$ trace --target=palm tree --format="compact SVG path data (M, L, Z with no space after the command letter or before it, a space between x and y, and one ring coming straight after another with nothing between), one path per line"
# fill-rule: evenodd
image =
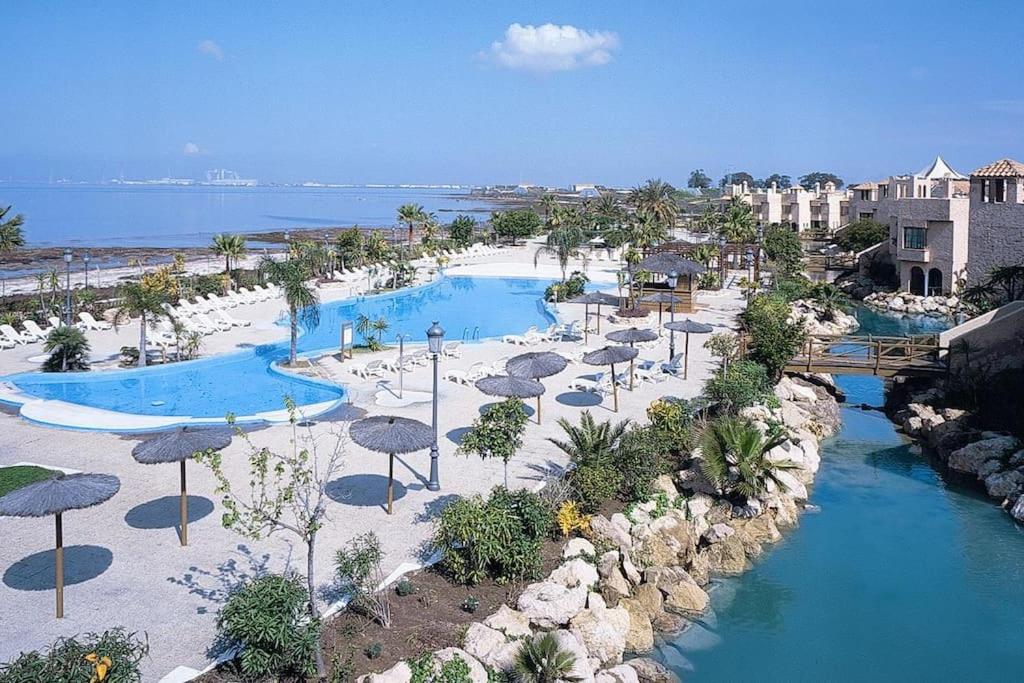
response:
M232 273L232 263L236 263L245 254L246 248L245 238L241 235L224 233L213 236L212 251L225 259L225 273L230 277Z
M562 283L566 281L569 261L579 253L579 248L583 240L583 231L578 226L568 225L552 229L547 235L545 245L538 248L535 254L535 267L541 254L552 254L558 261L562 276Z
M320 319L320 303L317 289L308 282L312 275L308 265L303 259L291 259L284 261L276 261L268 255L264 257L260 265L261 273L275 283L282 291L285 301L289 308L290 330L290 341L289 364L295 365L297 357L297 341L299 320L308 327L318 326Z
M545 223L547 223L557 207L558 207L557 197L553 194L545 191L540 197L540 204L543 210Z
M834 320L836 312L845 307L848 303L848 299L845 293L837 286L831 283L826 283L822 282L814 286L811 293L811 297L814 302L821 306L824 318L829 321Z
M166 296L163 291L143 283L132 283L122 285L120 293L121 303L117 310L113 320L115 327L131 318L138 316L140 320L140 334L138 367L144 367L147 363L147 325L163 316L165 312L161 305L166 302Z
M752 243L756 237L756 223L750 206L739 197L733 197L727 207L720 228L727 241L734 243Z
M515 667L516 679L521 683L554 683L565 678L573 668L576 662L576 656L570 651L561 649L558 642L552 633L548 632L538 639L528 638L524 640L515 658Z
M5 219L12 206L8 206L5 208L0 208L0 254L8 253L17 248L24 246L25 242L22 227L24 220L22 214L16 214L9 219Z
M42 368L44 372L58 372L79 371L88 370L87 355L90 349L90 345L85 335L80 329L70 326L61 326L52 330L48 335L44 344L44 351L51 355L43 362Z
M567 442L553 438L547 438L550 442L566 454L573 463L605 461L606 462L612 458L629 424L629 419L613 424L610 420L598 424L589 411L583 411L579 425L574 425L564 418L560 418L557 422L568 438Z
M408 231L408 243L411 248L414 235L414 226L424 221L426 217L426 213L422 205L408 203L398 207L397 216L398 221L407 225Z
M645 253L650 247L667 240L669 236L667 227L651 213L645 209L636 211L635 219L630 230L630 241Z
M630 201L638 211L643 211L651 215L653 219L660 223L667 229L673 227L678 213L678 206L673 195L675 191L672 185L659 179L649 179L644 185L633 189L629 196Z
M708 426L701 438L702 468L705 476L724 490L738 494L746 498L756 497L766 493L770 482L781 489L785 487L778 477L779 471L796 468L795 464L786 460L774 461L769 458L769 452L786 441L787 437L777 425L770 427L767 434L763 434L746 418L726 416L717 419Z

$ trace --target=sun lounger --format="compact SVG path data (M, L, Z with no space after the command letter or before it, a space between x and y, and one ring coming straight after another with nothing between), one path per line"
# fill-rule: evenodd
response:
M216 314L217 319L224 321L234 327L247 327L251 325L251 321L242 319L235 318L225 311L217 311Z
M55 316L51 316L47 319L52 328L64 327L64 322L59 317Z
M203 335L208 335L213 334L217 328L206 325L195 319L183 317L179 319L186 330L186 331Z
M595 374L595 379L591 380L583 377L577 378L569 383L569 388L582 392L604 394L611 393L612 389L610 378L603 372Z
M0 349L10 349L14 348L18 345L16 342L9 340L4 336L0 335Z
M461 349L462 341L454 341L444 344L442 351L442 355L453 358L461 358Z
M93 330L108 330L112 329L112 325L105 321L97 321L88 311L83 311L78 314L79 319L86 329Z
M237 304L235 301L223 298L214 293L209 293L208 298L216 309L222 309L236 306Z
M40 340L32 336L25 335L17 331L9 324L0 325L0 335L9 341L21 344L35 343Z
M228 322L221 320L215 320L210 318L208 314L199 314L195 316L196 321L202 326L220 331L227 331L231 329L232 325Z
M34 337L40 341L45 341L49 334L55 328L43 329L33 320L29 319L23 322L23 326L26 331L26 333Z
M443 374L442 379L465 385L469 383L467 378L467 374L465 371L452 369L447 371Z
M677 354L668 362L661 365L661 371L675 376L683 371L683 366L682 362L684 357L683 354Z
M385 374L382 360L376 360L365 364L355 364L351 366L350 371L354 374L364 379L368 379L372 377L382 378Z

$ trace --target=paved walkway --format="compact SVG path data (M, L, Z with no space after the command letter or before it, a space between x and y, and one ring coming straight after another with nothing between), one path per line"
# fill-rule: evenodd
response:
M148 634L152 654L145 664L146 680L157 680L181 664L198 670L209 664L217 611L229 590L260 572L305 568L305 550L284 533L254 543L220 527L220 506L211 476L198 465L189 465L191 502L190 547L180 547L177 532L177 467L137 465L129 454L137 438L99 432L65 431L41 427L13 415L0 415L3 437L0 466L26 462L114 474L121 479L121 492L102 506L65 515L66 619L53 618L53 519L3 519L4 542L0 547L0 620L3 624L0 660L6 660L23 650L41 647L59 637L121 625ZM334 550L357 534L375 530L385 547L388 570L419 557L440 508L454 496L485 492L502 481L502 464L454 455L457 440L483 406L493 401L473 388L443 381L440 388L441 492L430 492L424 486L430 460L426 451L398 459L395 515L388 517L383 508L388 459L350 444L343 471L330 487L336 501L320 537L316 569L321 586L330 585ZM690 380L638 385L636 392L620 391L620 414L612 414L609 400L568 390L570 379L594 373L589 366L572 365L560 375L545 380L544 423L528 425L525 447L509 467L512 486L536 486L547 469L564 465L565 458L545 440L561 431L554 422L561 416L575 422L585 408L601 419L643 419L647 404L664 395L695 397L714 364L699 342L691 343ZM397 377L363 382L349 372L350 364L326 358L317 363L317 371L347 385L353 405L371 414L394 413L430 422L430 402L385 400L382 408L376 398L396 389ZM280 311L280 302L269 302L233 312L260 321L248 330L212 338L206 352L226 352L236 344L279 339L284 331L268 324ZM532 251L520 249L463 272L485 270L489 274L556 276L558 270L549 262L534 270ZM702 309L692 317L726 329L743 304L737 291L698 297ZM461 359L445 359L442 369L468 368L473 362L514 355L527 349L497 342L466 345ZM252 431L253 442L275 449L286 449L292 434L286 425ZM245 481L245 449L238 438L223 456L228 474L236 481ZM430 368L425 366L405 376L404 387L413 396L431 391ZM326 421L312 425L311 434L319 438L345 429L345 423ZM93 333L98 348L119 347L122 333ZM641 352L641 358L667 359L667 338L657 348ZM560 305L563 318L582 318L582 306ZM25 369L12 359L0 355L0 372ZM573 348L571 342L529 348Z

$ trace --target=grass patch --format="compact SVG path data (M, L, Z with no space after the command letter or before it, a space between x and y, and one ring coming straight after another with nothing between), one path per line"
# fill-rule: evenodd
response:
M0 468L0 497L31 483L52 477L56 471L40 467L27 465L20 465Z

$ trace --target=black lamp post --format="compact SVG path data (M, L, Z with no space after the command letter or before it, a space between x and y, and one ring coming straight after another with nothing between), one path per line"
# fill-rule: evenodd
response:
M89 286L88 282L89 272L89 265L91 258L91 254L87 251L83 253L82 259L85 265L85 279L84 286L87 290Z
M73 259L73 252L69 249L65 249L63 253L63 258L66 264L66 302L65 323L69 328L72 324L72 311L71 292L70 281L71 263Z
M749 302L755 285L754 280L754 256L752 247L748 247L746 251L745 257L748 273L747 301Z
M672 293L674 294L678 280L678 273L672 270L667 276L667 283ZM669 363L675 355L674 331L670 327L670 332ZM670 322L674 322L674 315L675 301L670 302Z
M718 244L719 246L719 266L721 282L720 284L720 288L724 288L726 284L727 267L725 251L727 244L726 236L723 234L719 236Z
M433 321L432 325L427 329L428 349L432 355L433 365L432 419L433 440L430 449L430 472L427 486L428 490L435 491L440 490L438 467L439 452L438 447L438 368L440 355L442 350L445 331L439 325L437 321Z

